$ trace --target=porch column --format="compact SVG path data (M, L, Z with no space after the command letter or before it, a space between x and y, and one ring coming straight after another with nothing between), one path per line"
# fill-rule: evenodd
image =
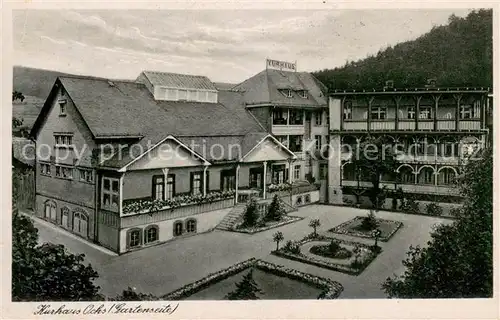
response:
M167 197L167 180L169 169L170 168L164 168L162 169L164 176L164 184L163 188L164 194L164 198L166 201Z
M288 160L288 183L291 184L292 184L292 168L293 160Z
M121 216L123 213L123 183L125 172L120 176L119 183L119 215Z
M235 204L239 203L238 202L238 198L239 182L239 178L240 164L237 164L236 168L235 177Z
M460 108L462 97L461 93L456 95L454 95L455 103L456 101L455 119L455 131L460 131L459 127L460 123Z
M205 165L204 167L203 174L203 196L206 196L207 192L207 172L208 166Z
M267 168L267 161L264 161L263 164L264 164L263 173L263 198L266 199L266 184Z

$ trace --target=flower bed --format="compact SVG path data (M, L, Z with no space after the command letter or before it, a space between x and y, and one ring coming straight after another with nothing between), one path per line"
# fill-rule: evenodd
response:
M225 191L221 192L214 192L206 194L205 196L201 195L184 195L173 197L172 199L162 200L145 200L131 201L128 203L124 200L123 212L124 214L143 213L154 212L167 209L174 209L183 206L197 204L211 203L217 201L234 198L236 192L232 191Z
M328 232L353 236L364 238L374 239L373 230L360 230L359 227L364 218L366 217L358 216L341 224L333 228L328 230ZM385 242L389 240L403 225L403 223L398 221L377 218L376 220L379 224L378 229L382 232L378 239Z
M371 246L361 243L323 236L313 237L308 236L303 239L295 243L295 245L301 246L309 242L320 241L328 241L335 240L342 244L357 247L361 250L360 252L361 260L355 267L348 264L335 262L335 260L330 261L326 261L323 259L316 258L313 256L295 252L293 253L288 251L283 248L270 252L273 254L280 257L312 265L331 270L353 275L359 275L376 257L382 250L374 251L371 250Z
M253 234L279 227L299 221L305 218L301 217L284 215L281 221L271 221L267 222L262 226L246 227L242 228L242 222L235 225L230 231L238 232L242 233Z
M246 269L253 267L278 276L285 277L303 282L322 289L321 293L318 297L318 299L336 299L344 289L340 283L324 278L305 273L278 265L251 258L252 259L247 260L211 274L201 279L180 288L170 293L163 296L162 299L167 300L180 300L190 296L217 282L221 281Z

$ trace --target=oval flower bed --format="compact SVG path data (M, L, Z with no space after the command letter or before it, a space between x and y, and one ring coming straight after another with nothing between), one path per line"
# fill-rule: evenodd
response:
M170 293L163 296L162 299L167 300L180 300L189 296L217 282L221 281L246 269L254 267L277 276L286 277L306 283L316 287L322 289L321 294L316 298L321 299L334 299L338 297L343 290L343 286L339 283L332 280L312 275L271 263L253 258L239 263L209 275L192 283L186 285Z
M381 233L378 239L381 241L387 242L403 225L403 222L385 219L376 218L377 224L378 222L378 227L372 230L364 230L360 227L365 217L361 216L358 216L341 224L333 228L328 230L328 232L353 236L364 238L374 239L373 230L379 229Z
M323 236L312 237L308 236L303 239L293 243L293 248L299 248L309 242L314 242L318 241L325 242L325 245L332 240L336 241L340 244L355 247L359 249L359 255L360 259L350 264L342 263L335 261L336 258L332 258L331 261L326 261L324 257L319 257L317 258L313 255L301 253L300 250L287 250L286 246L271 252L273 254L280 257L316 266L327 269L341 272L353 275L359 275L376 257L381 251L380 246L378 250L372 250L372 246L361 243Z

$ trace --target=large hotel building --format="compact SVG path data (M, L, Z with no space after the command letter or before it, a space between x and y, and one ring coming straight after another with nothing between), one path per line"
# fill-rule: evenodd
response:
M342 149L342 145L358 143L368 135L387 135L393 142L408 145L416 143L421 147L400 157L396 176L382 177L383 184L393 191L401 187L405 193L454 198L458 195L452 183L466 160L463 152L486 143L488 132L488 90L484 88L440 88L431 85L424 88L395 89L391 85L381 90L327 92L327 88L310 73L296 71L296 64L285 64L268 60L265 69L241 83L222 89L206 77L150 71L142 72L135 81L122 81L80 76L64 76L57 79L32 129L31 138L39 151L35 162L36 200L34 206L35 215L81 237L120 253L217 228L226 229L242 214L245 201L255 195L265 206L284 184L291 191L283 198L291 208L311 203L343 204L354 197L358 203L369 184L357 175L350 162L352 154ZM429 158L426 142L444 146Z

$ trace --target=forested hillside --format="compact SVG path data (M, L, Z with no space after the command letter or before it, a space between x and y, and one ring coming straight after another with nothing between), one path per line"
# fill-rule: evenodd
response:
M413 41L404 42L380 51L377 55L368 57L362 60L348 63L342 67L314 72L315 76L331 89L355 89L380 88L384 86L386 80L394 80L394 87L421 87L425 84L427 79L436 78L438 86L457 86L492 87L493 81L493 69L492 10L483 9L471 12L466 18L450 16L448 25L435 27L428 33Z

